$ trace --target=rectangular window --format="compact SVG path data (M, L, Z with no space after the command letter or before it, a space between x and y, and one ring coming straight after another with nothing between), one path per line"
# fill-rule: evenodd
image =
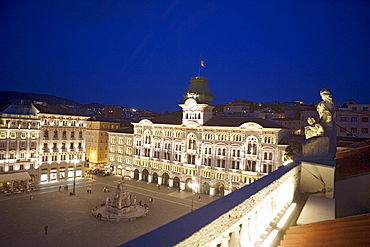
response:
M195 155L188 155L188 164L195 164Z
M9 165L9 171L13 171L13 165Z
M363 111L368 111L368 107L363 107Z
M346 117L340 117L340 122L346 122Z
M368 133L368 128L362 128L361 131L361 133Z
M362 122L368 122L368 117L362 117Z
M351 117L351 122L357 122L357 117Z
M351 128L351 133L357 133L357 128Z
M340 127L340 131L341 133L346 132L346 128L344 127Z
M20 164L20 170L24 170L24 165L22 164Z

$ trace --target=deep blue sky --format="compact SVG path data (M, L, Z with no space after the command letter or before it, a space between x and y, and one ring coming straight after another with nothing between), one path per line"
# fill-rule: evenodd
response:
M207 66L201 70L201 75L209 78L209 86L214 96L214 104L230 103L237 97L256 102L304 100L308 104L320 101L319 90L325 87L331 89L336 102L341 104L352 97L359 103L370 103L370 1L341 0L293 1L248 1L200 0L156 1L122 0L31 1L4 1L0 1L0 90L5 90L51 94L85 103L94 102L146 109L160 112L179 110L178 104L182 102L182 97L189 85L190 77L198 75L200 53Z

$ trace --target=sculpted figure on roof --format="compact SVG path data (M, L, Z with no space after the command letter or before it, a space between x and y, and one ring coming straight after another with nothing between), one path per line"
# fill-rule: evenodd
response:
M324 159L331 160L334 158L336 151L336 136L335 113L335 108L334 101L329 89L323 89L320 92L320 94L322 101L318 103L317 108L316 107L319 117L320 118L316 121L313 117L309 117L307 121L308 121L309 125L305 127L305 132L306 140L301 143L301 148L298 148L296 144L286 149L286 156L294 160L295 159L309 158L310 159Z

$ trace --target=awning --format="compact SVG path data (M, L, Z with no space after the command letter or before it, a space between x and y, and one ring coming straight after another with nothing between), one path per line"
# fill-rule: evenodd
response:
M20 173L16 173L2 174L0 176L0 183L15 181L20 181L27 180L31 179L31 178L28 172L18 172Z

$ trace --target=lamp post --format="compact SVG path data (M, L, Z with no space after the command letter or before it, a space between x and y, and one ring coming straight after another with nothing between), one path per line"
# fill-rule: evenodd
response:
M80 161L76 159L75 159L71 161L73 162L71 163L74 163L74 173L73 180L74 178L73 183L73 189L71 194L69 195L76 195L75 191L75 187L76 173L76 164Z
M193 211L194 199L194 190L198 188L199 186L199 184L194 181L194 177L193 180L188 183L189 187L191 187L192 191L192 198L191 211Z

